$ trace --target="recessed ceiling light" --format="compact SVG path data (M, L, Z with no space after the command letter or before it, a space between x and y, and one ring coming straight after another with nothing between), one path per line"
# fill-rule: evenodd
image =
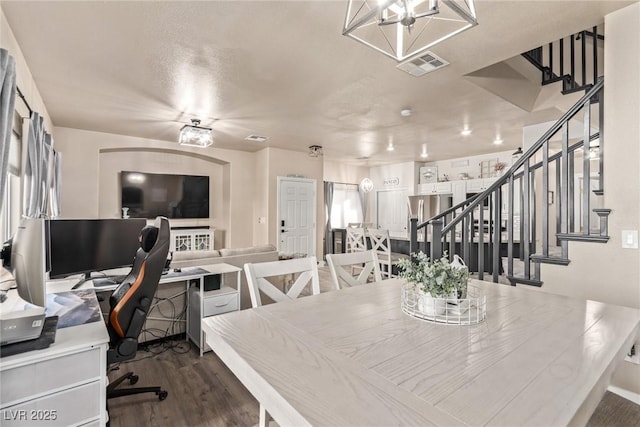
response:
M269 137L257 135L253 135L253 134L246 137L245 140L256 142L264 142L269 139Z
M402 117L408 117L412 115L412 110L408 108L400 110L400 113Z
M388 147L387 145L387 151L394 151L394 149L395 149L393 144L392 143L389 143Z
M493 144L497 145L501 145L504 141L500 137L496 137L496 138L493 142Z
M428 153L426 152L422 152L420 156L422 158L426 158L428 157Z
M465 129L461 131L461 135L464 136L468 136L473 132L469 129L465 128Z

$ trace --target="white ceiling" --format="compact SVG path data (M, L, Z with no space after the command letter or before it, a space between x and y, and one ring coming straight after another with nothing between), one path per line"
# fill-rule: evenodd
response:
M416 78L394 68L397 63L341 34L347 1L206 1L138 2L102 1L40 2L3 0L0 4L24 54L55 125L176 142L179 128L195 117L214 129L216 147L253 151L268 146L304 151L312 144L322 145L326 157L350 161L365 156L371 159L355 163L372 165L392 161L418 160L423 144L427 142L431 160L478 154L515 148L521 144L523 125L548 120L559 111L528 112L479 87L463 76L548 42L603 22L604 15L631 2L603 1L476 1L479 25L431 49L452 64L438 71ZM271 137L266 143L245 142L244 138L252 133ZM459 134L466 123L474 132L467 138ZM404 118L399 113L402 108L412 108L413 116ZM505 142L501 147L491 144L498 133ZM389 141L397 147L393 153L385 151Z

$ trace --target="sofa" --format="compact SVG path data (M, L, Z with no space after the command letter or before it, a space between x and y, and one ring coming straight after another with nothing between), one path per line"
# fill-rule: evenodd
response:
M278 252L276 248L270 244L241 248L226 248L218 250L196 251L186 251L174 252L170 267L175 268L193 267L202 266L219 263L225 263L236 266L242 269L241 276L241 309L251 308L251 303L246 278L243 267L245 263L257 263L278 260ZM223 279L229 283L235 283L235 274L230 274Z

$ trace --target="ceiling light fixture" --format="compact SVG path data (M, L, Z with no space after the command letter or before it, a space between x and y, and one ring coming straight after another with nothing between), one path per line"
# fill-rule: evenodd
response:
M498 145L499 145L503 144L504 140L499 137L495 137L497 138L493 141L493 144Z
M342 34L352 38L399 62L420 54L437 44L476 25L477 21L474 0L357 0L349 0Z
M427 146L426 144L423 144L422 149L422 154L421 152L420 157L424 159L428 157Z
M309 156L315 158L323 155L323 147L319 145L312 145L308 147L309 151Z
M372 191L374 187L374 182L368 177L361 180L360 186L361 190L365 193L368 193Z
M472 131L470 129L466 128L465 128L461 131L461 135L463 136L467 136L471 135Z
M523 154L522 148L520 147L518 147L516 151L512 153L512 163L515 163Z
M185 125L180 129L179 140L180 145L199 147L203 148L212 145L213 141L212 132L212 128L202 127L198 125L202 122L198 119L191 119L192 123L191 125Z
M388 152L394 151L395 148L393 144L390 142L387 147L387 151L390 151Z
M408 108L404 109L403 108L400 112L400 115L403 117L410 117L412 114L412 110Z

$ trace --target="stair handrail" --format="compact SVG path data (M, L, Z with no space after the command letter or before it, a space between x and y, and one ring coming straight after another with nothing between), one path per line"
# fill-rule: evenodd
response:
M554 125L541 136L506 172L476 198L468 204L466 208L443 228L441 234L445 235L479 205L483 199L487 197L497 189L506 183L515 172L541 148L542 148L545 142L561 129L561 127L583 108L584 104L600 91L604 85L604 77L602 76L597 79L595 84L566 112L558 119Z

